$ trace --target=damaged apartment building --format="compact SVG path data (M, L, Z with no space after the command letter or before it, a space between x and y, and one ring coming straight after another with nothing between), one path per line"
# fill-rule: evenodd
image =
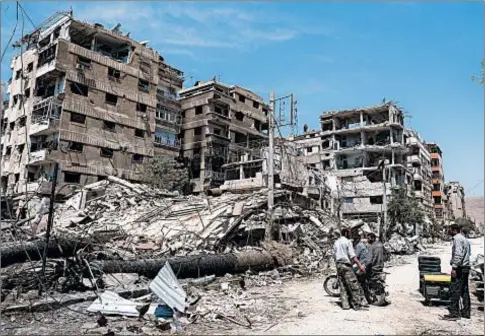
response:
M441 149L438 144L431 142L427 144L428 150L430 152L431 156L432 183L433 187L432 191L433 203L433 208L435 213L435 217L439 224L447 224L449 221L449 215L447 197L445 193L445 177L443 167L443 162L442 153Z
M13 75L8 85L10 101L2 121L2 169L1 188L11 194L29 191L45 191L43 187L51 181L55 164L59 163L58 178L59 190L66 184L82 185L104 179L109 175L135 181L143 180L145 163L156 155L179 156L180 144L178 137L181 121L181 106L177 99L177 95L183 84L183 73L167 64L161 55L147 46L147 42L137 42L126 33L121 33L119 24L110 30L99 24L92 24L75 20L71 12L57 12L29 35L23 36L17 45L25 52L14 58L11 64Z
M331 187L333 197L342 201L339 211L339 215L344 218L365 218L371 221L377 221L383 211L384 180L386 183L386 195L391 195L391 187L405 184L407 172L406 154L407 150L404 138L404 120L402 110L391 102L370 107L326 112L320 116L321 130L309 132L290 138L300 146L300 154L304 156L305 164L315 169L322 171L327 175L336 179L337 183L326 183Z
M268 133L268 115L269 107L260 96L240 86L223 84L214 79L206 82L196 82L194 86L179 91L182 110L182 123L180 137L182 141L183 156L190 161L191 180L194 187L193 191L198 192L219 187L226 181L254 178L261 175L263 160L263 149L267 143Z
M465 193L464 187L457 181L451 181L446 183L444 188L444 192L447 197L448 208L450 220L455 220L459 218L466 218Z
M434 218L432 188L433 190L432 179L431 156L426 143L416 130L405 129L405 138L407 146L409 150L407 154L407 166L409 173L407 184L411 186L415 197L429 216L430 218Z

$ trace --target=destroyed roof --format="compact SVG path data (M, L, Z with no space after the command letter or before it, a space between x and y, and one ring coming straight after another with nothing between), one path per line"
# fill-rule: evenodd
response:
M245 93L252 96L251 99L258 101L266 105L264 98L260 96L252 91L248 89L238 85L231 85L223 83L215 79L210 80L205 82L196 82L193 86L180 90L179 93L181 95L185 95L189 93L195 92L204 88L215 86L220 86L225 88L230 91L245 91Z
M400 111L402 110L393 102L387 102L387 103L365 107L361 107L352 109L332 110L323 112L323 113L320 117L321 120L326 119L331 116L339 114L351 114L359 112L374 113L384 112L388 111L391 106Z

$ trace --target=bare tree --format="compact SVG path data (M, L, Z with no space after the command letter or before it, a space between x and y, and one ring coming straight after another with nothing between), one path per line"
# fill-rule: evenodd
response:
M472 80L477 81L482 85L484 84L484 60L482 60L481 63L481 75L478 76L472 75Z

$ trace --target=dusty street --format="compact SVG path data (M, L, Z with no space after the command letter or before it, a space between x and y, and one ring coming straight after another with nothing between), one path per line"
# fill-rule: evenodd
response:
M427 334L454 334L483 335L484 322L483 311L478 311L478 303L472 294L472 319L455 322L441 321L440 316L446 313L445 306L427 307L423 305L423 299L418 290L418 273L417 256L411 256L412 263L387 269L391 274L387 277L392 304L387 307L372 307L367 311L342 311L337 304L338 299L330 298L324 294L321 279L303 283L291 282L284 286L283 292L286 299L294 301L292 317L279 322L269 329L253 331L253 334L283 334L348 335L352 334L356 335ZM445 273L450 271L449 261L451 253L451 244L447 243L431 251L430 254L439 255L442 261L442 268ZM483 253L484 247L483 238L472 240L472 261L478 253Z

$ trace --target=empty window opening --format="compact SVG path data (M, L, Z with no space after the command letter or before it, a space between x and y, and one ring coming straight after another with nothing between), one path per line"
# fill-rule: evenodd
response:
M115 78L115 79L119 79L121 75L121 72L120 71L113 68L108 68L108 77Z
M31 72L33 69L33 62L30 62L27 66L27 72Z
M77 69L82 69L80 70L89 69L91 68L91 60L87 58L80 56L78 56L77 61Z
M268 112L268 109L263 107L262 109L263 113L267 116Z
M21 154L23 153L25 146L25 144L21 144L17 146L17 151Z
M343 203L344 203L348 204L353 203L353 198L343 198Z
M35 87L36 89L35 94L36 96L40 96L44 98L46 98L54 95L56 90L56 79L54 78L40 78L42 79L38 79L37 78Z
M71 111L70 120L70 121L75 123L84 124L86 123L86 116L78 113L72 112Z
M35 173L33 172L28 172L27 177L28 182L31 183L29 182L34 182L35 180Z
M147 112L147 105L141 103L137 103L136 106L136 110L140 112Z
M10 156L11 154L11 146L8 146L6 147L5 156Z
M39 54L38 63L38 67L40 67L45 64L50 62L50 61L54 60L56 52L56 49L57 45L53 45Z
M75 94L84 96L88 96L89 89L87 85L76 83L75 84L74 82L70 84L71 91Z
M139 154L133 154L133 162L139 164L143 163L143 157L144 159L143 155Z
M200 127L194 129L194 134L195 136L203 134L202 133L202 128Z
M244 119L244 115L243 113L238 111L238 112L235 113L235 116L236 120L241 121L245 120Z
M30 88L27 88L24 92L24 96L25 98L29 98L30 96Z
M71 141L68 146L68 150L76 152L83 152L83 144L78 142Z
M26 124L26 116L23 116L19 118L18 121L18 127L24 127Z
M15 122L11 122L9 125L10 132L11 130L12 132L15 128Z
M81 175L80 173L70 172L64 172L64 182L68 183L72 183L79 184L81 179Z
M107 180L107 176L104 176L98 175L97 179L98 181Z
M114 154L114 150L109 148L101 148L100 153L101 156L103 157L112 158Z
M254 120L254 128L259 131L261 131L261 122L258 120Z
M108 93L106 93L105 100L106 103L110 105L116 106L117 104L118 97L115 95Z
M253 106L254 108L259 109L260 105L260 103L255 101L253 101Z
M141 129L135 129L135 137L144 138L145 135L145 131Z
M195 115L199 115L203 113L203 107L201 106L196 106L195 109Z
M116 124L113 122L104 120L103 123L103 129L111 132L115 132L116 130Z
M383 196L371 196L370 199L370 203L373 204L383 204Z
M307 147L307 152L309 153L313 152L313 147Z
M21 70L17 70L19 71L16 71L15 79L20 79L21 77Z
M19 173L15 173L17 174L14 174L14 179L15 183L19 182L20 178L20 174Z
M244 96L240 95L239 96L239 101L243 103L245 103L246 99Z
M138 86L138 88L140 91L148 93L150 90L149 82L145 80L141 79L139 79Z
M38 42L39 46L39 48L42 48L46 46L50 43L50 36L45 37L43 40L42 40Z
M440 184L433 184L433 191L440 191L441 189L441 188Z

